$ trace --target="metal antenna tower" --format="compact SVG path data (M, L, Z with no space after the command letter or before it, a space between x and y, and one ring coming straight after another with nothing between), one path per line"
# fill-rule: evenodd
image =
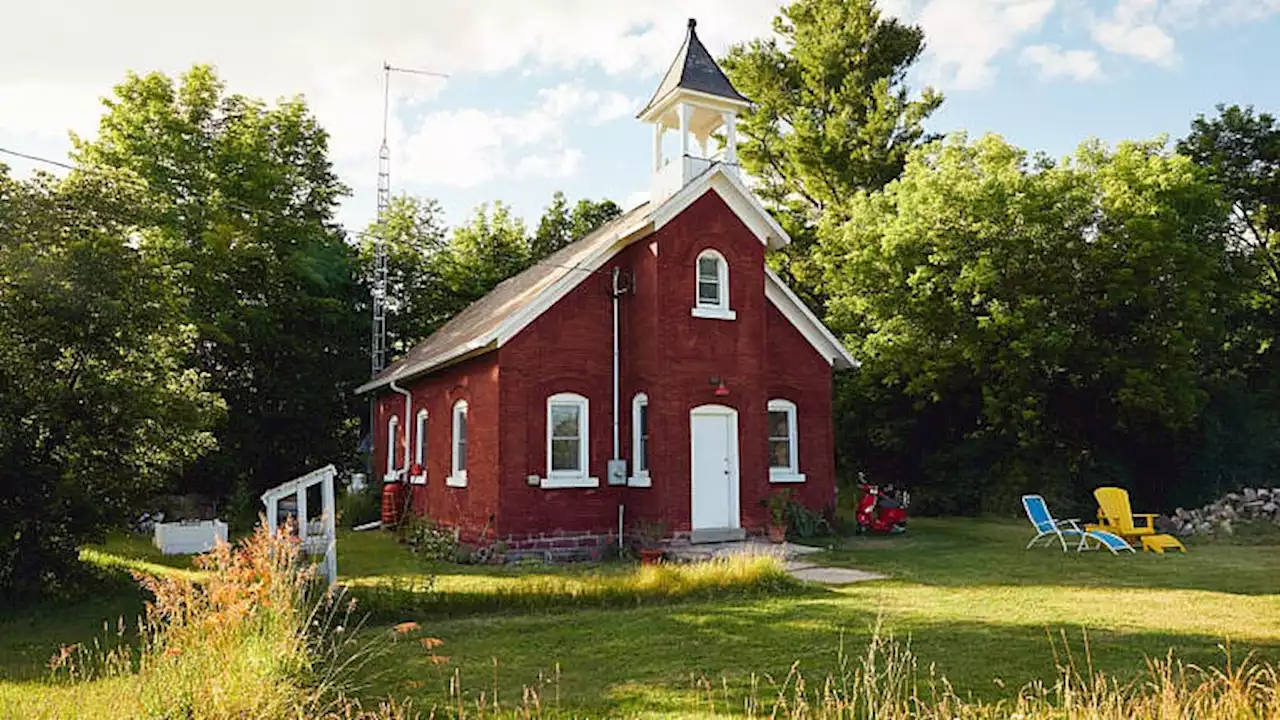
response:
M386 244L380 233L374 233L374 271L372 293L371 375L375 375L386 367L386 306L388 298L387 276L388 272L388 254ZM384 100L382 137L380 146L377 185L377 224L383 226L391 197L390 164L390 150L387 137L389 117L389 88L392 73L414 74L448 79L447 74L423 70L394 67L384 61Z

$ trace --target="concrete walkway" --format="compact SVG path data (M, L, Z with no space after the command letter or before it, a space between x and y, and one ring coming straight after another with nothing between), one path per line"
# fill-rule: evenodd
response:
M865 571L844 568L824 567L800 559L805 556L822 551L823 549L786 542L777 545L760 539L748 539L739 541L701 544L680 544L668 546L667 552L679 562L693 562L737 555L771 555L781 559L787 572L800 580L832 585L840 585L888 578L888 576Z

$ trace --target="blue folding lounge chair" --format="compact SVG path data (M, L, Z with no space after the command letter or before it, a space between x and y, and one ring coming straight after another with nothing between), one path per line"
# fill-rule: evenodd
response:
M1104 547L1114 555L1122 550L1135 551L1124 539L1110 532L1099 530L1085 530L1079 524L1079 519L1055 520L1049 512L1042 496L1033 494L1022 496L1024 508L1037 533L1027 544L1028 549L1043 539L1050 544L1055 537L1060 543L1065 553L1068 549L1066 537L1080 538L1075 549L1079 551ZM1090 539L1098 544L1091 549L1088 545Z

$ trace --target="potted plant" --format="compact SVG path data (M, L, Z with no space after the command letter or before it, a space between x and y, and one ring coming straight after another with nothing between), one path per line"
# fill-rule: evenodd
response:
M770 517L770 523L768 527L768 537L772 543L783 543L786 538L787 525L786 518L787 510L792 501L790 489L768 495L762 502L768 509Z
M666 524L661 521L641 521L636 524L634 534L642 565L651 565L659 563L664 553L663 542L666 535Z

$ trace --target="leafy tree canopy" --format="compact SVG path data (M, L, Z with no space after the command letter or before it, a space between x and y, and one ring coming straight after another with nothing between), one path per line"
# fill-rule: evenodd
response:
M960 137L913 153L902 177L878 193L860 193L851 199L847 221L825 226L818 255L831 296L830 319L863 365L844 398L858 446L845 453L947 495L953 511L1015 507L1018 492L1051 489L1074 501L1100 473L1129 473L1147 491L1165 482L1148 452L1192 426L1208 401L1208 383L1220 370L1221 350L1231 334L1227 319L1242 300L1235 270L1223 246L1224 207L1217 189L1189 159L1167 152L1161 142L1123 144L1114 149L1087 142L1065 163L1033 158L993 135L970 144Z
M126 519L136 503L215 446L209 429L221 411L221 401L206 389L207 374L188 368L187 359L198 334L188 321L173 269L138 249L153 232L128 220L152 212L137 180L121 174L74 174L60 182L43 175L26 182L14 181L0 164L0 428L0 582L0 598L7 601L64 588L82 542L99 538L105 529Z
M883 15L875 0L797 0L783 7L773 26L777 36L734 46L721 63L735 87L754 103L740 120L739 162L759 182L756 189L795 241L788 249L770 259L804 298L818 308L825 304L820 286L821 270L811 260L815 226L823 212L843 213L842 207L862 190L877 190L898 176L910 152L926 137L922 123L942 103L942 96L929 88L913 99L904 77L924 51L923 31Z
M96 140L75 139L75 157L84 167L125 169L142 181L150 202L147 219L160 230L143 238L142 250L176 269L197 334L193 362L228 405L226 420L217 430L218 449L187 474L183 487L222 495L237 482L253 493L355 451L355 401L349 390L367 371L364 351L368 326L356 277L356 257L333 218L337 202L347 191L334 174L327 156L328 138L300 98L273 105L227 92L210 67L196 66L176 81L161 74L129 75L108 100Z

